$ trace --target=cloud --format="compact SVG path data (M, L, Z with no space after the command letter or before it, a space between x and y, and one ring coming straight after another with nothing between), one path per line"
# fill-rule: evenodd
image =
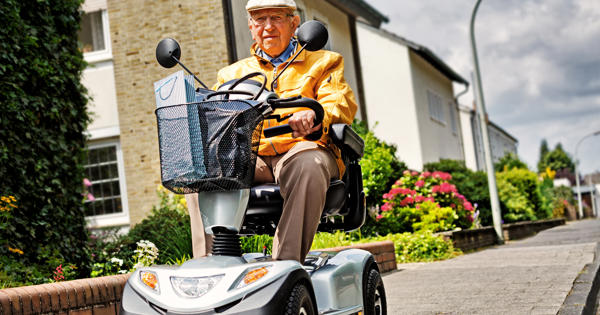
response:
M600 0L576 0L572 1L554 0L505 0L501 1L482 1L476 17L475 32L486 106L491 119L519 139L519 153L532 167L537 164L540 141L544 138L553 146L560 141L573 156L576 143L585 135L600 129ZM472 68L469 34L469 24L474 1L458 0L453 1L441 0L407 1L367 0L372 5L390 18L390 23L384 24L384 28L429 48L466 79L470 80ZM600 137L585 140L580 149L582 169L586 173L600 169ZM459 100L464 104L472 104L473 97L472 90Z

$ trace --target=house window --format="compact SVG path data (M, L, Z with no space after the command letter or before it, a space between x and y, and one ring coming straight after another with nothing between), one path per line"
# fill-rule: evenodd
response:
M80 45L80 49L84 54L84 58L89 62L96 62L106 60L112 58L111 54L109 34L107 10L99 10L91 12L87 12L82 15L81 22L81 27L78 33L78 38Z
M443 124L445 124L446 123L445 118L444 111L442 103L442 100L440 96L433 92L428 90L427 92L428 108L429 106L430 117L434 120Z
M123 206L121 198L121 182L119 174L119 160L117 156L118 145L113 143L89 148L87 154L85 165L86 176L91 183L91 187L88 187L88 191L94 198L86 198L85 205L85 212L86 216L93 216L123 213Z
M453 102L449 102L448 105L449 105L450 121L451 126L453 133L457 134L457 125L455 111L456 110Z

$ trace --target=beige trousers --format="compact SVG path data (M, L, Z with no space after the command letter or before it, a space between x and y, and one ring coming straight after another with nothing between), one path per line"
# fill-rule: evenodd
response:
M304 141L298 143L290 150L282 155L257 157L254 183L266 183L275 182L279 184L281 193L284 200L282 215L275 234L272 251L274 259L285 260L296 260L302 262L309 251L320 220L321 215L325 202L326 192L332 178L339 178L339 172L334 155L330 150L320 147L315 142ZM196 194L188 194L186 198L191 221L193 254L195 258L205 256L210 250L212 235L205 235Z

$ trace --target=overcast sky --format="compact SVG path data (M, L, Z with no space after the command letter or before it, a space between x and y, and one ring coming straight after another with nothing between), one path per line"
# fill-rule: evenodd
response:
M600 130L600 0L483 0L477 13L475 31L486 106L490 119L519 139L518 154L535 170L538 161L541 138L546 138L552 150L558 141L573 156L577 142L585 135ZM383 28L427 47L467 80L471 81L472 63L469 42L469 23L475 0L427 0L415 1L365 0L390 19L390 23L382 24ZM583 141L579 148L580 165L583 172L600 171L600 135ZM462 105L472 105L473 94L469 93L459 99ZM462 86L455 86L455 93L461 91Z

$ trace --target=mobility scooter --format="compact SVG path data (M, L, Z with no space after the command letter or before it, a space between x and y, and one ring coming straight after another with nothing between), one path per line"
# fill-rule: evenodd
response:
M156 266L139 268L131 274L123 291L121 314L386 314L385 291L376 262L368 251L349 249L338 252L318 251L310 252L303 264L295 261L276 261L264 253L241 253L240 235L274 234L281 214L283 201L276 183L251 187L263 119L282 119L273 113L277 108L307 107L316 112L315 125L323 119L323 108L316 100L301 97L281 98L266 88L266 75L254 73L240 79L226 83L216 91L211 91L197 78L206 89L196 88L197 102L163 107L156 110L158 122L162 181L164 186L176 193L198 193L205 231L214 237L212 255L187 261L180 266ZM329 133L331 139L341 150L347 168L342 180L331 180L318 231L355 230L364 223L366 210L359 160L363 153L364 142L347 124L331 125ZM322 48L327 41L327 29L317 21L308 21L298 29L297 36L301 49L314 51ZM181 53L179 44L168 37L160 42L156 51L158 63L169 68L179 64L193 75L179 60ZM265 138L292 132L288 125L264 129ZM249 79L262 76L264 82ZM308 135L317 140L321 135Z

